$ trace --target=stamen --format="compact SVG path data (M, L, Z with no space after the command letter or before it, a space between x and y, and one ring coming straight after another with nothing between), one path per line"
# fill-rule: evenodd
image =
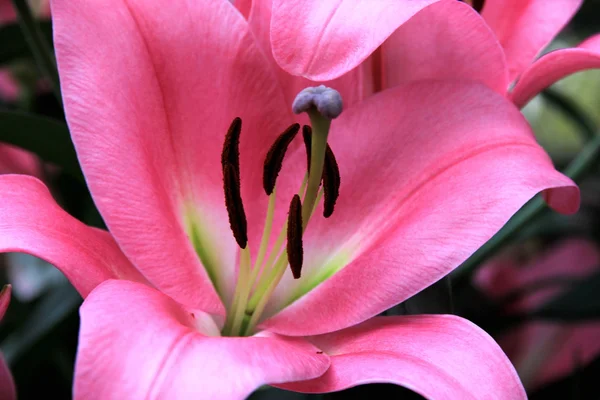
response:
M287 241L287 253L290 266L294 279L300 279L303 260L303 253L302 234L303 230L302 223L302 206L300 198L296 193L293 198L290 205L288 218Z
M301 127L297 123L292 125L288 128L277 138L267 154L264 164L263 175L263 186L267 195L271 195L275 186L277 177L282 167L282 163L286 152L289 145L295 137Z
M240 176L239 158L240 154L239 149L239 145L242 122L241 118L235 117L231 124L226 135L221 157L222 167L224 171L226 164L232 165L238 177Z
M225 201L231 229L236 240L241 249L245 249L248 241L247 232L247 222L241 196L239 175L237 174L234 166L230 163L226 163L223 169L224 181Z
M324 209L323 216L326 218L330 217L333 213L335 204L339 195L339 190L341 182L340 174L338 165L331 147L328 144L325 155L325 160L322 179L323 179Z
M305 144L307 159L307 172L310 171L311 157L312 135L312 129L309 125L304 125L302 130L304 143Z

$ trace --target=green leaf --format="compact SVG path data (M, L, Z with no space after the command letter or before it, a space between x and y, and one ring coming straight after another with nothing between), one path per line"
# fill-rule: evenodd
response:
M547 89L541 93L543 98L560 111L580 126L580 132L585 140L592 140L596 134L596 128L592 119L586 115L586 113L581 110L575 102L556 90L551 89Z
M62 168L64 172L84 181L67 125L62 122L52 119L20 112L0 111L0 141L14 145L33 152L46 162L52 163Z
M569 289L553 299L531 314L536 318L566 321L578 321L591 319L594 320L600 319L600 296L597 295L600 293L600 271L590 277L583 279Z
M0 47L0 65L9 63L19 59L28 58L33 58L33 56L21 29L17 23L0 26L0 43L3 43ZM40 29L44 38L50 43L52 39L52 29L51 22L40 22Z

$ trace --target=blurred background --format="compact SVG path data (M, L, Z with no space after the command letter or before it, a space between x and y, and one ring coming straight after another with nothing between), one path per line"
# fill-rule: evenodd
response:
M501 345L517 369L531 399L561 398L584 399L600 398L600 294L600 163L595 162L580 181L583 201L580 212L569 217L550 212L539 198L532 199L487 246L486 251L476 253L450 276L385 313L389 315L431 313L449 313L468 318L491 334ZM51 47L51 26L48 1L29 1L32 19L24 21L24 26L35 27L40 37L25 34L18 22L11 1L0 0L0 141L11 144L0 144L0 173L6 173L8 164L18 172L33 175L45 181L60 204L72 215L90 225L104 227L84 183L64 120L62 108L49 79L57 73L52 63L31 52L29 46L41 37ZM43 394L59 399L70 399L78 332L78 309L82 300L65 278L52 266L36 258L21 254L2 254L0 258L0 283L12 283L13 291L10 307L0 326L0 347L14 374L19 399L34 399ZM559 82L534 99L523 111L533 126L539 141L547 150L560 170L571 168L600 140L600 69L576 74ZM251 399L338 399L373 396L413 399L422 398L408 390L390 385L366 385L338 393L311 396L264 388L252 395ZM600 32L600 0L587 0L573 21L550 46L548 50L575 45L588 36ZM13 144L33 152L36 158L15 148Z

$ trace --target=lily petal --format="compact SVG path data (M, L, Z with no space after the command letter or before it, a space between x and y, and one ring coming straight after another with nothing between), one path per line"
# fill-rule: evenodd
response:
M508 87L508 73L504 53L493 33L479 14L466 4L458 1L441 1L436 4L425 8L396 30L382 45L382 71L374 71L382 76L382 87L387 88L414 80L443 79L471 80L481 82L500 93L505 94Z
M0 392L3 400L12 400L16 399L16 390L13 377L11 372L5 360L0 352Z
M244 17L244 18L248 19L250 14L251 8L254 2L255 1L249 0L229 0L238 10Z
M330 334L308 338L331 357L331 367L323 376L309 381L292 383L278 386L294 391L318 393L340 390L357 385L371 383L394 383L408 388L430 399L526 399L526 394L513 367L500 348L488 334L467 320L451 315L424 315L420 316L377 317L360 325Z
M0 252L20 252L27 253L45 260L60 269L84 298L94 287L108 279L126 279L143 282L145 278L134 268L121 251L108 232L86 226L62 210L55 202L45 185L35 178L22 175L1 175L0 180L0 191L2 198L0 205Z
M231 233L224 204L220 155L226 130L234 117L239 116L244 120L241 161L242 196L247 210L266 210L266 199L261 190L262 164L271 142L291 123L291 114L268 62L255 44L244 17L227 1L197 0L172 0L167 8L160 0L120 0L112 2L73 0L54 0L52 4L56 51L68 122L82 167L95 201L110 230L129 259L159 288L182 303L214 313L224 313L222 301L232 289L237 247ZM259 230L264 214L252 211L248 216L249 227ZM103 23L91 23L101 14Z
M273 55L270 32L272 12L272 0L253 0L249 20L249 24L255 37L262 48L266 56L271 62L284 92L287 104L291 105L297 94L304 88L324 84L329 87L336 89L341 95L344 102L344 107L350 107L362 99L363 95L363 77L364 73L362 64L340 77L330 81L325 81L315 82L302 77L289 74L278 65ZM308 119L303 115L298 117L304 123L308 123Z
M15 79L10 71L6 69L2 69L0 72L0 100L11 102L17 101L21 92L21 90L18 83Z
M562 49L553 51L543 56L529 67L520 77L510 95L513 102L519 107L523 107L534 97L544 89L561 79L576 72L588 69L600 68L600 34L591 37L575 48Z
M35 176L39 178L42 176L42 167L39 159L33 154L20 148L6 144L0 144L0 174L6 174L10 173L17 174L23 174Z
M582 3L582 0L486 0L482 11L482 15L497 37L505 51L509 67L509 76L511 81L518 77L543 49L552 40L574 15Z
M10 284L4 286L0 292L0 321L2 320L8 308L10 302L12 290L12 288Z
M125 281L108 281L92 292L81 307L81 325L75 373L74 399L98 398L109 399L138 398L201 398L242 399L263 384L311 379L323 374L329 366L329 358L303 339L270 335L240 338L208 337L195 329L194 315L160 292L144 285Z
M7 0L2 0L0 3L0 24L10 23L15 21L17 17L16 12L13 5L11 1Z
M550 206L561 212L573 214L579 207L579 190L572 181L554 169L551 160L536 142L530 127L517 108L504 97L481 84L432 81L399 86L373 96L335 120L329 137L341 171L342 183L336 210L330 219L312 219L305 234L303 278L294 281L288 273L278 288L270 310L271 315L287 305L281 312L263 323L263 328L287 335L311 335L341 329L365 320L405 300L448 274L495 234L519 208L540 191L549 190Z
M439 0L387 0L374 2L369 0L334 0L330 1L312 0L274 0L271 29L271 38L274 56L278 64L289 73L317 81L331 80L341 76L356 67L389 37L395 30L423 8Z
M515 259L505 257L501 257L488 263L478 270L475 276L475 282L487 295L496 300L508 295L516 290L523 289L532 284L549 279L563 279L567 282L573 279L582 279L590 275L600 267L600 252L593 242L581 239L564 240L557 247L535 259L530 263L523 265ZM532 312L538 307L544 304L550 299L565 290L568 286L555 285L544 289L532 290L530 295L522 297L519 302L511 305L508 311L523 312Z
M0 395L3 400L11 400L16 399L16 390L12 374L1 352L0 355ZM10 302L11 294L11 285L5 285L3 289L0 292L0 321L2 320Z

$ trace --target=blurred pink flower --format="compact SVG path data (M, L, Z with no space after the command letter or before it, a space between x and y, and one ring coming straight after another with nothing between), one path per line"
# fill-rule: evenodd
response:
M18 98L20 89L19 86L15 81L11 73L7 70L0 70L0 100L11 101L15 102Z
M556 50L533 62L535 58L576 12L582 0L492 0L468 2L484 4L480 15L467 4L454 0L440 0L420 10L407 21L407 13L397 13L397 8L403 8L403 2L361 2L356 5L352 0L343 0L327 2L314 0L273 0L270 36L275 60L286 72L316 80L329 80L343 75L357 67L365 70L367 81L373 82L373 90L377 91L415 80L441 79L478 81L507 96L519 107L523 106L540 91L562 78L577 71L600 67L600 35L593 36L575 48ZM509 89L516 79L516 85Z
M5 174L10 173L31 175L40 178L43 176L42 166L37 156L29 152L11 145L5 144L0 144L0 174Z
M0 397L4 400L11 400L16 399L16 392L13 378L9 368L0 352ZM0 321L2 321L10 302L11 290L11 286L6 284L0 292Z
M327 392L369 382L390 382L403 385L430 398L524 398L525 394L512 365L490 337L468 321L452 316L373 317L445 276L488 240L523 204L540 191L546 191L549 205L566 214L577 210L580 195L574 183L554 169L517 107L485 86L466 82L411 82L364 99L361 75L351 74L334 83L350 104L332 124L328 141L337 158L343 182L333 216L324 220L320 204L302 238L304 251L301 279L293 279L284 254L276 278L262 272L272 291L253 290L263 308L235 308L248 295L234 285L252 289L245 272L259 250L268 202L279 204L268 220L276 227L285 225L287 206L307 171L303 146L291 145L277 183L276 197L263 195L264 158L280 132L296 121L289 106L298 81L274 69L275 65L256 29L228 1L202 0L165 2L144 0L113 1L53 0L55 44L67 119L88 186L111 233L84 226L58 207L43 184L32 176L0 175L0 250L30 253L57 266L84 296L74 392L74 398L214 397L241 398L265 383L303 392ZM247 245L242 251L232 236L223 193L223 172L239 178L247 222ZM220 152L228 126L237 115L243 120L238 172ZM230 336L221 336L223 325L233 315L244 323Z
M17 16L16 12L14 8L11 0L0 0L0 24L4 24L13 22L16 20Z
M532 312L569 288L568 283L576 279L583 279L599 271L600 265L600 251L593 243L582 239L572 239L563 242L523 265L512 258L504 256L492 261L480 269L476 276L476 284L493 299L499 300L510 294L538 283L556 281L555 285L539 289L530 289L529 293L506 305L505 311L509 313ZM594 360L600 353L600 323L586 322L576 324L544 321L533 321L521 324L500 337L499 342L515 366L525 386L529 388L535 388L554 380L571 374L579 366L584 366ZM558 284L562 279L563 285Z

